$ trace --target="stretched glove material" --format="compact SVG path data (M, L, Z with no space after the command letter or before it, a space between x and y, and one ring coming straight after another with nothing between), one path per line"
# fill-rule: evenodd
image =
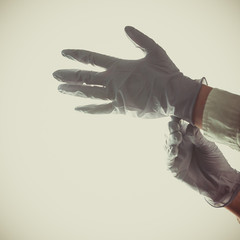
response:
M124 28L127 35L145 54L144 58L136 60L126 60L84 50L77 50L67 49L62 51L62 55L66 57L83 63L95 65L102 67L106 70L102 72L87 71L75 69L70 69L58 70L52 74L56 79L66 83L59 86L59 91L63 93L70 94L75 96L108 100L107 103L100 105L90 105L77 107L76 110L87 113L96 114L118 113L131 115L143 118L158 118L171 115L176 116L192 123L192 114L194 105L201 86L199 82L193 80L183 75L171 60L163 49L150 38L133 27L128 26Z
M166 142L166 148L168 155L168 161L167 163L169 168L176 177L186 183L201 194L205 196L207 201L214 207L222 207L230 203L240 190L240 173L231 167L223 155L214 142L208 141L201 133L197 127L180 122L175 119L169 122L169 136Z

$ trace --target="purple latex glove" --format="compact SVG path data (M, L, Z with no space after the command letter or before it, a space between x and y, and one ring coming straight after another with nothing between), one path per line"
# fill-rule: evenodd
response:
M166 144L165 148L168 155L168 160L167 162L169 170L173 173L175 177L181 180L206 197L206 199L213 207L222 207L230 203L240 190L240 173L231 167L215 143L208 140L203 136L199 129L176 118L172 118L172 121L169 122L169 130L170 134L166 140Z
M89 51L83 50L66 49L62 51L62 55L68 58L87 64L98 65L106 70L101 72L88 71L76 69L64 69L53 72L53 75L56 79L66 83L59 86L59 91L63 93L81 97L94 98L108 100L107 104L80 106L75 109L84 113L99 114L106 114L113 113L128 114L136 117L145 118L160 118L164 116L176 116L192 123L192 115L195 102L201 87L201 83L193 80L183 75L168 56L163 48L162 48L150 38L135 28L128 26L125 29L126 34L134 43L138 47L144 52L145 57L137 60L129 60L121 59Z

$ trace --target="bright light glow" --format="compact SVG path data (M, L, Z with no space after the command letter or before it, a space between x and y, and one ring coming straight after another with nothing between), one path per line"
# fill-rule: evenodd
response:
M123 28L127 25L135 26L151 37L163 47L174 62L187 75L196 79L205 76L211 86L240 94L240 74L239 70L240 56L240 1L229 0L217 1L153 1L90 1L0 1L1 54L0 137L0 239L23 240L110 239L200 239L237 240L240 235L239 225L235 217L225 209L215 209L209 206L200 195L172 177L164 165L163 136L168 119L152 120L134 119L122 116L89 116L73 111L75 106L87 104L89 100L63 95L57 92L57 82L51 75L55 70L63 68L75 68L103 70L71 61L62 57L60 53L62 49L68 48L85 49L127 59L136 59L143 56L140 50L135 48L125 35ZM220 145L230 163L239 170L240 166L239 153Z

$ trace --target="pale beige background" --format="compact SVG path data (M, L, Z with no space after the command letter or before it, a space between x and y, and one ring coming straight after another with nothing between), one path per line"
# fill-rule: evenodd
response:
M50 74L60 68L71 68L94 69L63 58L60 53L63 48L82 48L124 58L135 59L143 56L140 50L135 47L124 34L124 27L128 24L140 29L164 47L177 66L187 75L193 78L207 77L210 85L240 94L240 0L165 1L157 0L98 1L70 0L66 1L0 0L0 90L0 240L59 240L142 239L155 240L196 239L238 240L240 236L240 226L233 215L224 209L215 209L209 206L200 195L176 180L166 171L164 163L163 136L167 120L139 120L116 116L87 116L73 111L74 107L89 101L57 93L57 83ZM220 145L231 165L240 170L240 154Z

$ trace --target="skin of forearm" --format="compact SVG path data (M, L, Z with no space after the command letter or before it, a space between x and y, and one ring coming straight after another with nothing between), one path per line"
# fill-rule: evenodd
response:
M240 218L240 191L230 204L225 207L227 209L230 211L239 218Z
M193 121L194 125L201 129L202 129L202 123L204 108L209 94L213 88L212 88L208 86L203 84L200 90L194 107L193 114Z

